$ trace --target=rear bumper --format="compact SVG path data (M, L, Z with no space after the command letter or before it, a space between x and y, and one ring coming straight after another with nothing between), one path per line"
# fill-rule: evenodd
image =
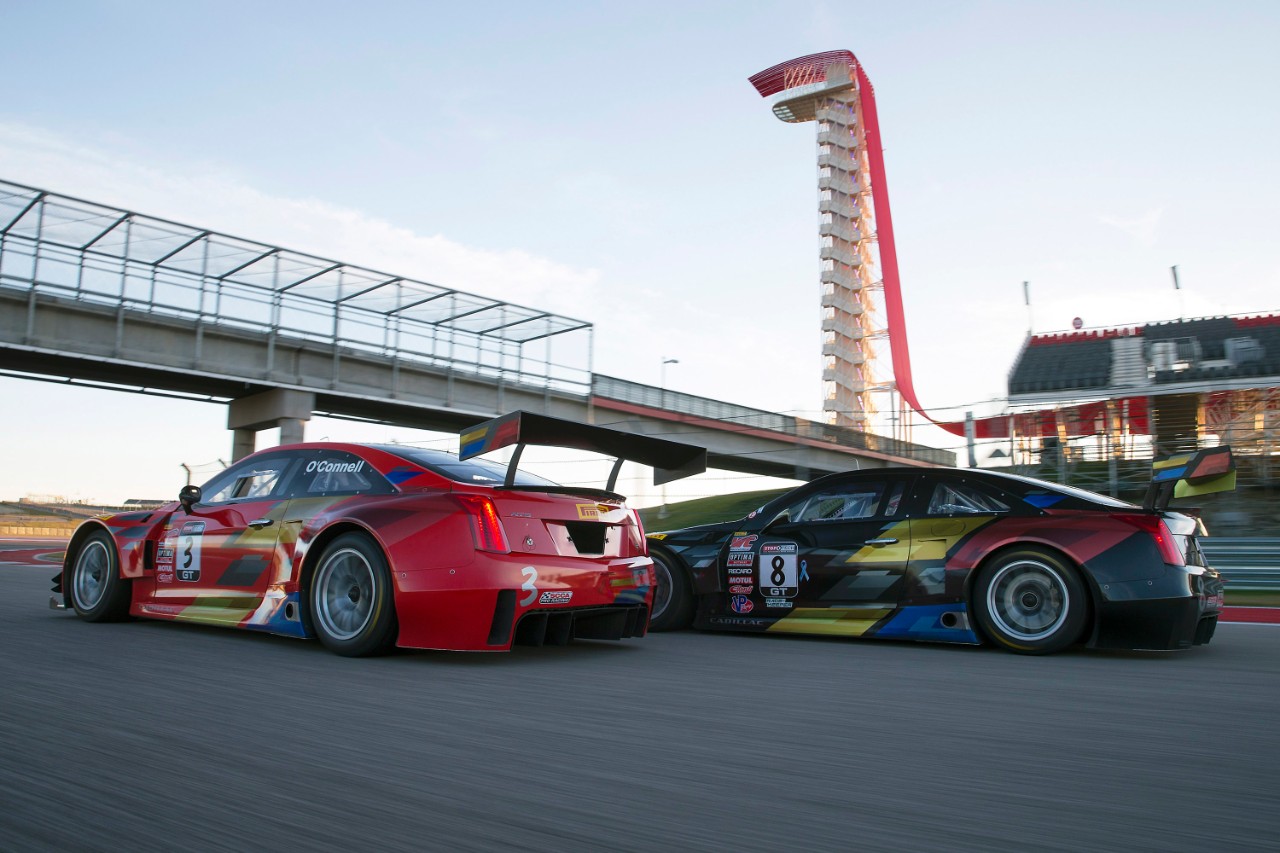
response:
M617 639L644 636L652 600L652 561L647 557L590 560L514 554L477 553L474 561L465 567L396 572L395 598L399 630L397 645L402 647L466 651L506 651L515 643L539 645L567 642L573 639Z
M1094 635L1088 644L1092 647L1155 650L1178 650L1208 643L1214 634L1223 603L1223 582L1215 569L1167 566L1165 577L1154 580L1111 585L1103 588Z
M508 638L506 644L508 648L513 644L539 646L546 644L563 645L576 640L617 640L646 636L650 608L646 605L616 605L610 607L557 610L539 610L526 613L516 625L514 638ZM495 612L494 631L500 630L503 625L502 615Z

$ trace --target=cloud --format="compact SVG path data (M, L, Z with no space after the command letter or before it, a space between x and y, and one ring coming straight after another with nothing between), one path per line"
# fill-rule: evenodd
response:
M1111 215L1105 215L1098 217L1101 223L1118 229L1128 235L1142 247L1149 248L1155 245L1157 233L1164 211L1163 207L1154 208L1135 218L1127 218Z
M275 196L253 187L221 163L189 163L167 170L141 164L125 141L100 146L74 141L51 131L18 123L0 123L0 179L180 222L290 249L578 318L589 295L599 286L600 272L513 249L493 251L466 246L443 235L421 235L377 217L315 199Z

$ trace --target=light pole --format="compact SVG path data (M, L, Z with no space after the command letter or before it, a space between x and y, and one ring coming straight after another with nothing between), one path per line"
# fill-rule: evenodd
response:
M680 360L673 358L668 358L663 356L661 361L660 374L660 380L661 402L660 404L664 409L666 405L665 396L665 381L666 365L671 364L678 364Z
M673 358L668 358L663 356L661 360L660 371L660 387L661 407L666 410L665 389L665 380L666 366L669 364L678 364L680 360ZM661 485L661 507L659 511L659 517L664 517L668 514L666 484Z

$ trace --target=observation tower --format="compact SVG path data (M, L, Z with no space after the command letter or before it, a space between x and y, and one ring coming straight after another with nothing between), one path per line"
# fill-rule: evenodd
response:
M873 89L862 67L851 51L837 50L800 57L775 65L748 78L762 97L773 97L772 111L780 120L790 123L816 122L818 171L824 409L827 422L869 431L876 409L873 394L898 390L902 395L893 404L899 411L894 425L905 431L908 427L907 406L919 410L911 382L897 267ZM876 344L888 338L894 367L883 379L875 374Z

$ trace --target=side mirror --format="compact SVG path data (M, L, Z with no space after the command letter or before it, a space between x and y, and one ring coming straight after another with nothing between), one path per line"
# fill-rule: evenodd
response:
M202 491L201 487L194 485L186 485L179 492L178 499L186 513L190 514L194 504L199 503L202 498Z

